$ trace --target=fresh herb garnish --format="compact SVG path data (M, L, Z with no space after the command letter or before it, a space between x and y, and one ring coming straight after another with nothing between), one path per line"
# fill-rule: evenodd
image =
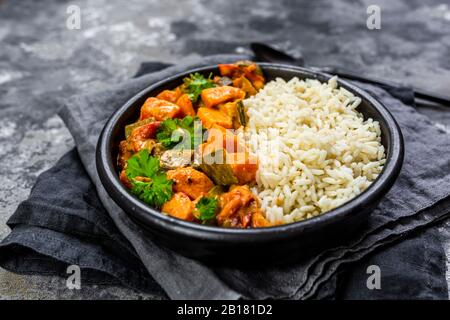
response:
M139 176L142 177L148 177L150 178L156 174L160 170L159 163L158 159L150 155L147 149L143 149L139 152L128 159L128 164L126 170L126 174L129 179L132 179Z
M194 104L198 99L201 94L202 90L214 87L215 85L212 79L212 73L206 78L202 75L198 73L193 73L188 77L184 78L184 90L189 96L189 97Z
M216 215L216 214L218 207L218 201L216 198L202 197L198 202L196 205L197 213L198 213L196 217L204 223L205 223L213 219Z
M195 131L200 131L195 129L195 121L200 121L198 117L194 118L190 116L187 116L183 119L168 119L162 122L157 132L157 140L167 149L171 149L175 147L178 143L183 142L182 148L189 149L193 150L196 145L196 138L199 145L202 141L203 135L203 131L199 132Z
M158 159L150 155L147 149L143 149L138 153L132 156L128 161L126 172L126 174L131 183L131 192L143 201L155 207L159 208L172 197L172 180L168 180L165 173L160 168L160 164Z

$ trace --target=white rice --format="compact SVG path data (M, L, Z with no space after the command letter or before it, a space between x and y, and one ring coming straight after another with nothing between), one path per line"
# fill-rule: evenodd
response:
M379 123L370 119L364 120L362 115L356 109L362 100L343 88L337 88L336 78L331 78L327 84L312 79L302 80L294 78L287 82L281 79L277 79L268 83L258 94L243 101L249 116L249 122L244 135L251 151L258 155L259 167L256 178L257 184L252 191L260 197L267 219L273 223L289 223L319 215L345 203L366 189L379 175L385 162L385 151L380 139L381 134Z

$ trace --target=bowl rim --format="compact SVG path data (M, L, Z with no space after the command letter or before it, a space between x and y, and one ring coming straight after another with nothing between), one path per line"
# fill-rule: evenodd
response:
M96 163L99 176L103 186L114 201L128 214L146 226L150 224L154 227L162 229L169 229L174 232L201 239L221 241L225 238L249 242L267 241L269 239L280 239L321 226L325 226L347 218L357 209L382 197L392 186L399 174L403 162L404 152L404 143L400 128L393 116L384 105L364 90L356 86L338 78L338 86L341 86L365 100L374 107L381 116L387 127L390 140L390 146L383 169L375 181L365 190L357 196L338 207L318 216L296 222L264 228L245 229L227 228L203 225L178 219L165 214L149 206L131 194L120 182L114 158L109 157L112 147L110 142L113 130L119 118L140 99L156 89L195 72L202 73L218 69L216 64L191 69L171 76L150 85L132 97L112 114L106 123L100 135L96 150ZM269 68L277 70L296 71L304 77L317 79L323 82L329 80L333 75L319 72L306 68L282 64L264 63L258 63L262 69Z

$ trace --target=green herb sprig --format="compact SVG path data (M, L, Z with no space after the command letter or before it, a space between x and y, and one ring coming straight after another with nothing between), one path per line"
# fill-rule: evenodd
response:
M150 155L147 149L143 149L138 153L132 156L128 161L126 172L126 174L131 183L131 192L143 201L154 207L159 208L172 197L172 180L167 179L166 175L160 168L160 163L158 159Z
M215 85L212 79L212 73L206 78L202 75L198 73L194 73L189 75L189 77L184 78L184 92L188 94L190 99L193 103L197 102L200 95L203 90L214 87Z
M198 201L196 205L197 213L196 218L200 220L204 223L206 223L214 219L217 213L218 207L219 206L217 198L203 197Z

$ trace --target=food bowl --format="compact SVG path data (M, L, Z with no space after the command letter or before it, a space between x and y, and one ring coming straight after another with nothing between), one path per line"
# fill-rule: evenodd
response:
M214 261L223 261L242 264L263 262L278 263L303 257L315 253L331 245L337 245L353 234L367 219L372 211L393 185L401 169L404 153L403 139L399 126L386 107L366 92L357 87L339 79L337 84L363 99L357 110L366 118L371 118L379 122L381 131L381 141L386 151L386 162L380 175L366 190L348 202L319 216L293 223L265 228L249 229L231 229L192 223L169 216L149 206L132 195L119 179L119 171L116 164L119 142L124 139L124 127L139 117L140 108L148 97L153 96L166 89L170 89L180 85L185 77L194 72L198 72L207 76L211 73L218 74L218 66L208 66L184 72L153 84L133 97L113 114L107 122L100 136L96 152L96 162L99 176L105 188L113 200L157 242L186 256ZM310 78L324 82L329 80L332 76L303 68L284 65L260 63L268 82L278 77L288 80L294 77L301 79Z

